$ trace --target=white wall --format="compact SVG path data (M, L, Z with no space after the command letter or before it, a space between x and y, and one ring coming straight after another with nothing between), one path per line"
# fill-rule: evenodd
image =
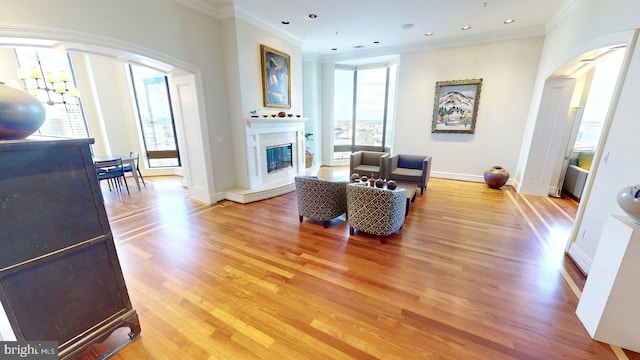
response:
M124 64L117 60L101 56L92 55L84 57L90 67L93 80L95 93L83 92L82 100L92 97L94 102L99 102L99 118L103 121L106 132L106 137L109 143L109 153L101 153L96 149L95 154L99 156L113 154L126 154L134 150L140 151L139 147L131 147L132 143L138 143L136 135L135 125L137 121L131 107L131 98L128 92L128 87ZM88 116L87 122L97 121L92 116ZM129 131L128 124L133 124L133 132ZM123 85L125 90L123 95Z
M394 142L392 153L424 154L433 156L431 176L482 182L484 172L492 166L499 165L510 171L515 171L544 38L537 36L520 39L485 43L475 45L402 53L398 63L398 76ZM431 134L436 81L483 78L475 134ZM319 71L322 73L322 128L323 142L322 147L323 165L333 164L331 143L333 111L333 63L325 62Z
M244 118L250 117L250 111L260 109L259 114L270 114L282 111L295 114L303 114L303 77L301 47L291 43L244 20L236 18L224 22L224 28L225 48L229 51L236 51L235 57L227 53L226 59L228 64L234 62L229 68L232 74L227 77L228 86L235 97L230 100L231 126L234 145L233 149L236 163L236 186L243 188L250 188L244 134ZM291 87L291 109L273 108L263 108L261 61L260 47L261 43L290 55Z
M477 181L483 181L483 172L495 165L499 165L510 171L515 170L543 41L543 37L532 37L516 40L503 41L467 46L401 54L399 66L395 137L393 153L425 154L433 156L432 176ZM436 81L471 79L483 78L475 134L431 134Z
M633 53L618 104L612 110L613 117L609 134L601 143L603 154L609 154L607 164L602 161L596 163L596 169L592 168L589 182L592 186L591 192L583 196L576 221L575 238L568 251L584 271L588 271L595 254L606 219L611 214L623 214L616 202L616 193L624 186L640 182L640 167L635 165L638 149L634 134L640 132L640 124L637 120L637 95L640 91L640 56L635 49L630 49L628 53ZM542 86L547 78L564 64L583 53L600 47L627 41L629 33L619 33L640 27L640 3L632 0L580 0L574 7L546 36L539 72L536 83L524 141L524 149L528 150L527 144L530 140L535 125L533 122L537 114ZM523 151L523 156L528 155Z

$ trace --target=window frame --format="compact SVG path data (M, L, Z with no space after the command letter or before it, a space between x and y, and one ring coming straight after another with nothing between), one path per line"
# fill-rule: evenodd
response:
M176 129L175 118L172 106L168 77L166 75L162 74L164 81L164 87L166 92L167 98L168 111L171 119L171 127L175 144L175 150L149 150L147 143L147 139L141 114L140 108L139 95L135 85L136 76L132 64L128 64L129 71L133 96L136 108L139 126L145 153L146 162L149 169L174 168L182 166ZM152 165L151 160L156 159L177 159L177 165L168 165L164 166Z
M353 71L352 105L351 124L351 144L341 145L333 145L333 154L338 153L362 151L379 151L390 152L387 139L387 127L389 123L389 90L391 74L391 68L396 63L374 63L363 65L352 65L336 64L334 67L334 80L336 70L346 70ZM374 69L380 69L382 68L386 69L384 96L384 105L382 117L382 138L381 145L360 145L356 143L357 139L356 134L356 128L358 121L357 114L358 71ZM335 112L333 118L333 131L332 142L335 142ZM341 160L332 156L333 161ZM335 82L334 84L334 101L335 99ZM396 70L396 82L397 80L397 68Z
M58 97L60 95L51 90L47 92L47 101L40 96L35 96L47 109L45 123L37 131L38 134L49 136L58 136L74 138L86 138L91 137L83 105L82 100L79 96L62 96L60 102L50 96ZM72 59L68 51L64 53L66 69L51 69L42 67L42 59L46 59L51 54L61 54L57 51L52 49L47 49L28 47L15 47L14 52L19 69L26 69L29 67L37 66L41 72L52 70L58 71L63 70L67 71L69 80L64 84L78 89L77 80ZM50 107L54 107L56 112L60 114L67 114L60 120L64 123L71 123L68 128L77 128L73 124L82 126L84 133L75 135L65 132L65 134L44 132L42 131L48 127L48 121L54 119L51 115ZM23 51L33 52L35 56L35 63L30 63L26 64L21 62L21 58L30 58L31 54L18 54ZM22 80L25 90L27 86L27 80ZM78 119L74 120L73 114L77 112ZM46 84L47 88L52 85Z

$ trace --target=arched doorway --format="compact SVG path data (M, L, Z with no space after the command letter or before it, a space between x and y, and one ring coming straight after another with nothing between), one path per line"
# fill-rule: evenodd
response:
M523 164L524 172L519 192L532 195L545 196L550 192L552 186L557 186L558 177L553 178L554 173L562 168L566 150L570 141L571 131L574 119L578 113L583 87L575 92L574 104L576 108L569 112L571 105L561 110L556 108L559 115L552 119L544 118L540 121L536 121L533 131L541 131L545 128L553 128L557 133L563 135L552 138L533 137L529 146L532 152L536 149L546 149L549 156L536 158L530 153ZM570 251L578 236L578 230L583 226L582 221L586 209L589 203L592 181L596 176L599 164L603 157L602 150L606 143L611 122L623 84L632 51L627 51L612 95L609 110L604 121L602 133L598 147L593 155L592 164L582 195L571 232L567 240L566 250L568 254L581 269L586 273L590 259L581 255L582 251ZM574 52L576 55L558 67L546 76L544 82L546 87L550 80L569 78L576 79L593 68L599 61L588 61L603 57L607 53L625 48L631 49L635 41L635 35L633 31L628 31L601 38L584 45ZM545 173L546 181L540 181L534 193L532 185L526 182L542 178L542 174L536 173L535 169L542 169ZM537 113L540 120L540 115L546 111L543 107L544 103L541 101ZM575 85L572 90L576 89Z
M168 76L171 91L176 93L172 98L172 104L176 110L176 131L181 139L180 149L183 159L183 177L190 198L205 203L215 203L215 192L213 176L213 164L205 160L210 148L205 110L202 99L202 83L201 70L192 65L166 55L126 42L85 33L53 29L29 29L0 26L0 47L19 47L23 46L51 48L72 53L94 54L108 57L121 62L141 65L161 71Z

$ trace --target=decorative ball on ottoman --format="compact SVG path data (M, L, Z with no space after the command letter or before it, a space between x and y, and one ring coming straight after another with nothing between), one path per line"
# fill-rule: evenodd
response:
M367 183L366 182L368 181L368 177L365 175L360 178L361 182Z
M357 173L353 173L351 176L351 180L352 182L356 182L358 179L359 181L360 175Z
M380 178L379 178L375 180L375 186L378 188L382 188L385 184L385 180L384 180Z
M397 187L397 183L393 180L389 180L387 183L387 189L391 190L395 190Z
M488 170L484 173L484 177L485 183L491 188L498 189L502 186L505 185L509 178L509 173L505 169L500 166L494 166Z

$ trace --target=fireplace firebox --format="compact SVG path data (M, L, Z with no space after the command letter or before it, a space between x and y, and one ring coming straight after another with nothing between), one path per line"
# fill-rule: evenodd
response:
M267 173L269 174L286 169L293 168L292 155L293 146L292 142L287 144L283 144L272 146L267 146L266 149L267 169Z

